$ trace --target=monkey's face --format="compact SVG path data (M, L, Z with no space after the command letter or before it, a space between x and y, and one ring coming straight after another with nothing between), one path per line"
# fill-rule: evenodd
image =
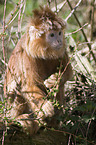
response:
M41 28L40 30L34 27L35 26L30 26L29 29L29 33L26 33L30 36L28 37L27 38L27 42L26 40L27 45L26 46L26 50L29 56L29 54L34 58L38 58L36 57L45 59L47 58L54 59L59 58L64 56L65 48L65 44L63 30L61 29L52 29L47 31L43 31Z
M58 50L63 47L63 32L60 28L60 30L51 30L46 33L46 42L47 42L50 47L51 45L51 48L55 49L53 50Z

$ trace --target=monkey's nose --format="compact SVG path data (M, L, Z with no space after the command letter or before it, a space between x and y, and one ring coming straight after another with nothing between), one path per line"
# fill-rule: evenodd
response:
M61 40L57 40L58 43L61 43Z

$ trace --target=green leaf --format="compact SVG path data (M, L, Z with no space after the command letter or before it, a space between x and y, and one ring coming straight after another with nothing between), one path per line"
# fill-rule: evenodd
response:
M88 115L84 115L82 118L82 121L83 119L85 123L87 123L91 120L95 120L96 118Z

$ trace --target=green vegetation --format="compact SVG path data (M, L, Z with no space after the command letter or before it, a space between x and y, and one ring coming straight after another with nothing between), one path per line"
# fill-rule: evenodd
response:
M82 0L82 2L79 0L70 1L72 7L74 8L78 2L81 2L75 10L73 14L70 9L69 0L68 0L62 6L63 0L52 0L49 5L53 8L55 6L57 10L59 9L58 14L64 19L68 18L67 22L66 31L65 33L67 45L67 50L70 56L74 74L72 80L66 83L66 90L65 94L66 106L60 106L59 103L54 100L54 106L62 110L64 114L63 116L58 116L58 121L60 121L61 125L60 129L57 130L53 129L53 132L57 133L62 131L64 135L66 135L66 145L94 145L96 144L96 41L95 43L96 37L96 4L95 0L90 1L88 0ZM1 37L0 44L0 101L0 120L4 119L3 122L7 122L10 120L7 118L2 118L2 114L7 110L6 106L7 106L6 100L4 98L3 89L5 69L10 56L14 48L18 41L25 31L25 28L29 20L28 16L32 16L32 9L37 8L41 5L48 4L48 0L20 0L7 0L6 6L5 17L4 16L4 1L0 0L0 39ZM49 96L54 96L58 91L58 87L55 86L50 93L48 89ZM34 144L39 145L42 139L44 134L41 136L39 136L40 141L39 143L33 139ZM4 145L4 134L2 133L1 143ZM50 136L45 132L46 138ZM84 32L85 33L81 32L83 27ZM51 144L51 139L48 143ZM70 13L72 14L68 19ZM80 29L80 25L82 26ZM77 16L77 21L76 19ZM6 128L5 131L6 133ZM20 135L23 136L25 135Z

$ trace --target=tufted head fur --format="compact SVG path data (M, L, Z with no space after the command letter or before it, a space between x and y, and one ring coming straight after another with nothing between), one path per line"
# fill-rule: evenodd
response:
M46 6L47 7L42 8L44 7L40 7L40 10L36 9L33 11L34 15L33 20L32 18L32 23L35 27L35 28L43 30L47 30L48 31L50 29L57 29L55 30L60 29L64 29L65 25L64 21L60 18L52 11Z
M65 22L53 12L46 6L47 7L40 7L40 9L35 9L33 12L33 19L32 17L31 22L28 27L27 34L26 49L27 53L31 55L31 56L36 58L37 57L46 59L44 58L55 58L55 59L62 56L64 51L65 44L65 40L64 43L63 48L58 51L54 50L52 50L51 46L48 46L51 44L46 43L46 35L45 35L48 31L53 30L55 31L62 30L65 28Z

